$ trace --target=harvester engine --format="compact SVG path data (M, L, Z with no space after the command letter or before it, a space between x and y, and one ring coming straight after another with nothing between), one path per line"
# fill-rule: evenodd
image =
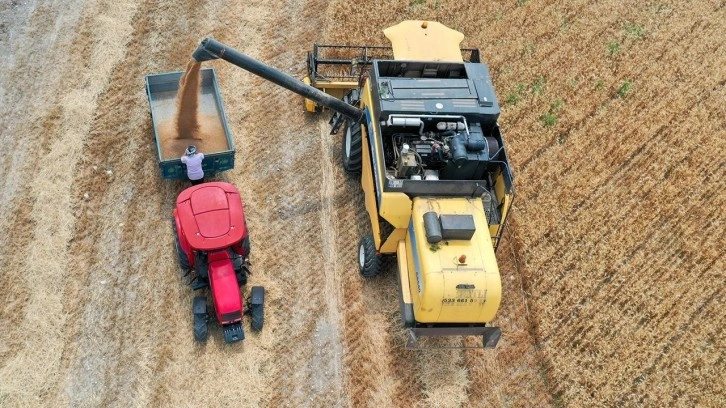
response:
M387 163L391 163L387 176L400 179L407 178L414 180L465 179L476 179L482 175L483 165L495 158L501 147L496 137L486 136L480 124L476 123L468 125L463 117L458 121L438 119L434 116L405 117L396 117L392 116L385 125L404 127L413 127L412 131L392 133L390 149L385 149ZM431 129L427 129L429 122Z

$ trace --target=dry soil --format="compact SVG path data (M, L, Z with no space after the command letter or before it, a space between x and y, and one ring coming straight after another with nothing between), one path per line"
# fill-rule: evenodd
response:
M342 407L725 406L724 211L726 116L726 8L723 0L642 2L421 0L400 2L320 0L244 1L67 0L62 2L17 0L0 2L0 231L0 406L281 406ZM215 326L206 345L192 340L191 293L176 264L170 219L175 197L188 184L160 179L143 76L183 69L200 40L209 35L294 76L304 76L306 54L315 42L385 45L382 29L406 19L434 19L466 34L463 46L478 47L489 66L503 111L500 120L516 179L515 211L498 254L503 281L503 302L496 321L504 333L497 350L405 351L398 309L393 261L386 262L384 275L371 281L360 278L356 269L357 241L368 229L359 184L340 167L340 136L328 135L327 114L305 114L301 98L222 61L204 63L216 69L237 154L235 168L215 178L235 183L243 194L252 243L252 283L267 287L266 328L241 343L226 345ZM443 346L472 345L472 339L438 341Z

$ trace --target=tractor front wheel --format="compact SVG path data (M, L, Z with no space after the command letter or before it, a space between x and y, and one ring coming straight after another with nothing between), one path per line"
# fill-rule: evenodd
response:
M361 238L359 246L359 270L362 276L369 278L379 275L381 270L381 259L375 247L375 241L371 235L366 235Z
M360 123L351 123L350 121L346 121L346 129L344 133L342 149L343 163L343 167L349 174L356 175L360 174L362 166L362 132Z

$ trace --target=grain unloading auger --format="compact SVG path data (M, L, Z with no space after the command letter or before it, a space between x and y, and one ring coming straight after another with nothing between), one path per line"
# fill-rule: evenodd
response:
M198 61L221 58L303 96L307 110L314 111L326 107L337 112L331 120L333 134L344 125L343 166L348 173L359 174L373 233L361 238L359 248L359 270L364 277L375 277L381 270L381 255L397 255L402 320L409 333L408 347L416 347L420 336L482 336L482 347L495 348L501 334L500 328L487 325L494 319L501 300L501 283L495 252L502 236L513 197L513 178L498 123L499 107L486 64L479 63L479 51L458 48L464 35L435 22L406 21L383 31L392 42L392 47L316 46L314 53L308 56L308 77L300 81L212 39L205 39L192 56ZM335 72L347 69L348 75L325 74L326 67ZM394 58L378 58L372 54L392 53ZM321 58L322 50L331 55Z

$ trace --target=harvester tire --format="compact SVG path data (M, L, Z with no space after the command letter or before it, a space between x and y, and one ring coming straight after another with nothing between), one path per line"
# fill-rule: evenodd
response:
M361 238L359 245L359 270L362 276L368 278L374 277L380 274L381 268L381 259L375 248L375 241L371 235L366 235Z
M190 264L188 258L186 254L183 250L181 246L180 240L176 226L176 223L174 219L172 219L172 225L174 234L175 242L175 248L177 253L179 264L182 270L187 271L191 269Z
M353 175L357 175L360 174L362 165L362 131L360 123L351 123L350 121L346 121L346 128L342 140L343 144L342 145L343 167L347 172Z
M264 288L260 286L253 286L252 289L250 304L251 326L252 330L257 331L257 332L261 331L264 325Z

